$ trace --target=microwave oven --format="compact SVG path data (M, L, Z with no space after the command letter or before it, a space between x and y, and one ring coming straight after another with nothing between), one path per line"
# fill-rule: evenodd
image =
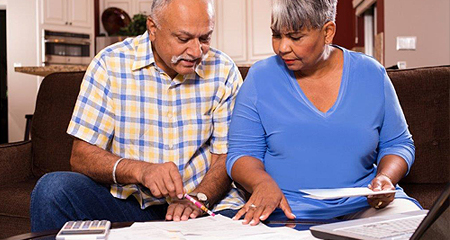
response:
M44 33L43 45L44 47L44 57L43 61L44 65L88 65L91 60L91 55L90 51L91 42L89 34L84 34L64 32L57 32L45 30Z

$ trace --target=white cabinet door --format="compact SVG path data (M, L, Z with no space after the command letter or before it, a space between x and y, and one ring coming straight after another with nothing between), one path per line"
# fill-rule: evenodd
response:
M79 32L83 28L89 29L93 28L93 16L94 18L93 10L94 0L42 0L41 3L42 24L45 26L59 27L63 26L65 31L72 31L69 29L77 28Z
M248 8L248 14L247 12L248 20L248 26L249 30L248 35L248 61L253 63L259 60L264 59L270 56L274 55L272 47L272 33L270 28L271 22L271 12L272 0L247 0Z
M47 24L65 25L68 24L67 17L67 4L66 0L43 0L42 3L43 14L42 15L42 23Z
M246 0L218 0L216 12L217 16L216 30L217 32L217 43L218 49L224 52L232 58L237 63L242 63L247 61L247 39Z
M217 48L228 54L237 64L252 64L257 61L268 57L274 54L272 49L271 40L271 32L270 28L272 0L216 0L216 35L217 39L212 44L216 44Z
M93 4L94 4L92 0L68 0L68 15L69 25L80 27L85 27L89 28L93 26L92 22L93 16L92 17L93 10L92 12Z
M153 1L151 0L135 0L134 3L135 8L134 13L133 15L138 13L147 15L150 13L151 7ZM131 15L130 17L132 17Z

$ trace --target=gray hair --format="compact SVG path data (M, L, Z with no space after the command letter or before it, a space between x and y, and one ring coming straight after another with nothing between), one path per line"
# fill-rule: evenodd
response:
M309 29L312 28L317 29L322 27L329 21L335 22L336 12L337 0L273 0L271 28L277 31L299 31L305 27Z
M152 3L152 4L149 16L154 20L158 27L159 27L159 22L161 15L161 14L166 7L173 1L171 0L154 0ZM208 13L213 21L214 21L214 4L213 0L205 0L205 1L210 3L208 9Z

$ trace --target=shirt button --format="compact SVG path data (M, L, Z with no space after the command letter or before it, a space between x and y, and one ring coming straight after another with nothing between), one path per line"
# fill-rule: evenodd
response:
M168 147L170 148L168 149L173 149L173 147L174 147L172 143L170 143Z

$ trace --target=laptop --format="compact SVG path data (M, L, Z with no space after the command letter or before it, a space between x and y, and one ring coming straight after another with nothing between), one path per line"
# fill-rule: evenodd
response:
M386 216L378 217L373 217L342 222L312 226L310 230L313 236L323 239L366 239L370 240L379 239L410 239L414 240L423 239L431 239L436 240L443 239L450 240L450 210L449 206L450 188L450 182L444 191L433 205L430 210L424 210L414 211Z

